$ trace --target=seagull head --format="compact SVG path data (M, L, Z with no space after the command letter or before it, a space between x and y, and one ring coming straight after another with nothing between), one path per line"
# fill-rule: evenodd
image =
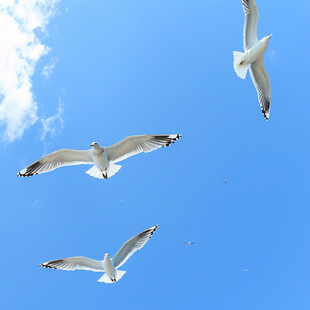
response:
M94 148L98 148L101 146L96 142L94 142L89 145Z
M104 255L104 257L105 259L110 257L110 255L108 253Z

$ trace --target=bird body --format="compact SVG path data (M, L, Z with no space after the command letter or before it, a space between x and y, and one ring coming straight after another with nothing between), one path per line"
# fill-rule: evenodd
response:
M268 46L269 40L272 35L266 36L259 41L258 42L257 35L258 12L255 0L242 0L242 3L245 16L243 35L244 47L244 52L233 51L233 63L235 72L240 78L245 79L248 69L249 69L252 81L256 89L259 103L262 111L266 120L268 120L270 113L271 93L270 80L265 68L263 57Z
M272 35L265 37L253 45L250 49L246 50L239 64L241 66L247 66L258 59L258 58L262 57L267 49L269 41L269 40Z
M190 242L184 242L185 245L191 245L196 243L192 242L188 241Z
M108 278L109 277L113 282L117 281L115 279L116 270L114 266L113 262L110 258L109 254L105 254L103 262L103 267Z
M111 259L109 254L105 254L104 259L101 261L79 256L80 257L72 257L61 259L51 261L40 264L41 267L48 268L66 270L88 270L96 272L105 272L98 280L98 282L111 283L116 282L122 278L126 271L118 270L136 251L141 249L151 237L156 230L158 229L159 225L156 225L142 232L125 242L119 250L112 259Z
M102 178L107 179L108 175L109 161L107 157L107 153L104 148L100 146L97 142L93 142L91 145L91 150L90 150L94 165L94 167L85 172L92 176L98 178Z
M100 146L100 145L96 143L92 143L91 146L92 146L91 150L90 150L93 161L96 167L101 170L105 170L108 166L109 165L106 152L104 152L104 148Z

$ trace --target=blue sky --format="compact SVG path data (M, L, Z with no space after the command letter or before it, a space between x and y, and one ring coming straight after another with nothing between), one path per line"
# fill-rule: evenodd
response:
M265 66L270 77L272 95L270 120L264 120L251 79L241 80L233 71L232 52L243 50L242 33L244 18L241 1L124 0L120 1L60 1L51 9L56 14L46 17L45 31L32 30L48 51L42 48L28 74L33 98L30 105L35 114L22 118L12 125L15 129L27 122L25 130L7 136L6 123L2 121L1 163L2 189L0 215L1 268L0 303L3 309L181 309L195 308L248 310L273 309L309 309L310 272L309 145L309 123L310 107L308 102L310 45L308 39L310 1L286 2L257 0L259 13L258 38L272 34L265 57ZM29 178L17 178L15 173L46 154L61 148L88 149L91 142L96 141L105 146L116 143L130 134L182 133L183 138L170 147L133 157L121 163L122 169L108 181L95 179L85 174L89 166L76 166ZM143 249L135 254L125 265L126 275L113 286L96 282L101 274L83 271L67 272L40 268L38 264L49 260L80 255L102 260L105 253L115 254L119 247L132 236L156 224L161 226ZM195 246L184 246L183 241L195 241Z

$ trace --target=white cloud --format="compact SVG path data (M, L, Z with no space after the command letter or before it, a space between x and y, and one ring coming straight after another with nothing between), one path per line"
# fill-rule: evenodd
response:
M41 137L41 140L44 140L47 134L49 133L52 138L63 128L64 124L63 117L64 109L64 105L63 101L59 98L58 108L57 109L57 113L54 115L50 117L45 119L41 119L42 125L43 125L43 129Z
M44 77L46 79L48 79L52 74L55 66L57 62L57 60L54 60L48 64L44 65L44 66L41 73Z
M0 101L0 124L6 128L1 139L10 142L22 137L25 130L36 122L38 118L37 113L37 106L32 89L32 78L36 64L42 56L46 55L50 48L41 43L37 35L39 31L44 32L46 26L54 13L55 4L60 0L1 0L0 3Z
M268 55L270 59L274 61L277 60L278 56L277 52L273 49L271 48L269 48L268 51Z

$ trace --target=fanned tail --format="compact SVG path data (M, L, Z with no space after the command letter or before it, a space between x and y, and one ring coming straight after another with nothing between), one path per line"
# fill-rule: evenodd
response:
M121 279L126 272L127 271L116 270L114 277L110 278L106 273L100 278L96 281L101 282L108 283L112 283L116 282Z
M249 64L243 65L242 63L242 59L245 53L240 52L236 51L233 52L234 63L233 61L234 67L234 69L236 73L240 78L245 79L249 66Z
M101 170L94 165L94 166L87 171L86 172L86 173L95 178L103 179L105 178Z
M107 174L107 178L109 178L115 174L120 170L121 166L121 165L114 164L110 163L106 170Z
M88 174L93 177L101 179L106 179L112 176L118 172L120 170L121 166L121 165L114 164L110 163L108 167L103 171L96 167L95 165L87 171L85 172Z

